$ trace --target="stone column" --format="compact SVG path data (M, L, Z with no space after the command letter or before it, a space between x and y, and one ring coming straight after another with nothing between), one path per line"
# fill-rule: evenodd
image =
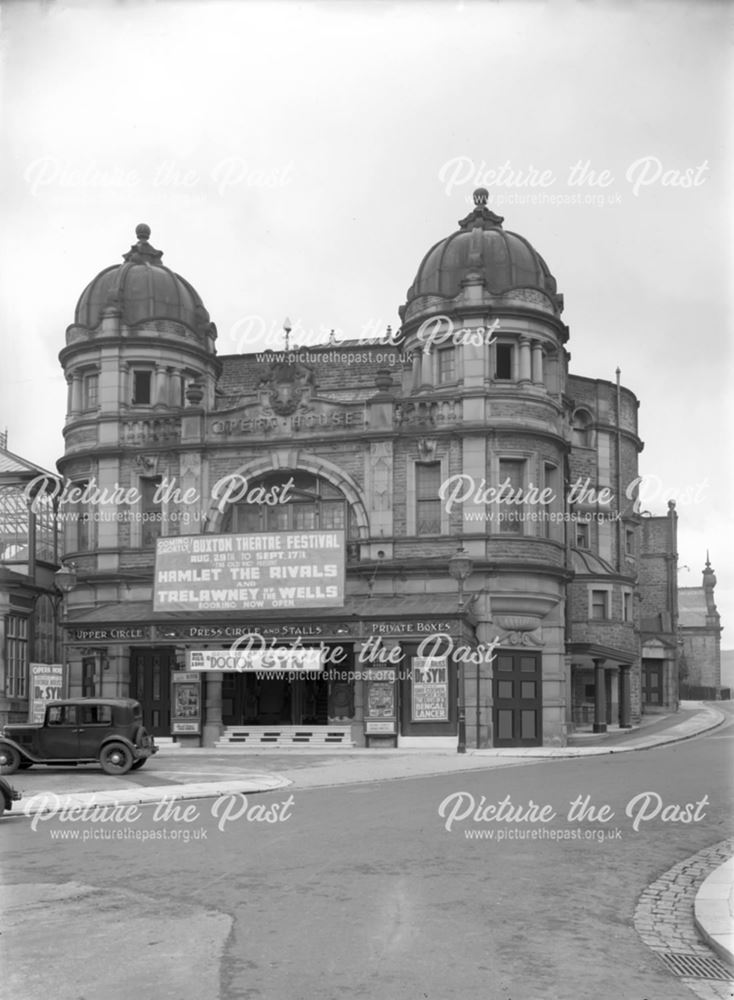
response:
M604 659L594 659L595 679L595 704L593 730L594 733L605 733L607 730L606 715L606 688L604 664Z
M519 381L530 381L531 375L531 353L530 340L525 337L520 337L519 375Z
M613 670L605 670L605 685L606 715L605 721L609 726L612 722L613 685Z
M168 406L168 377L166 367L162 365L156 365L154 378L153 395L153 403L157 406Z
M72 376L71 399L71 412L76 414L81 412L82 408L82 376L78 373L74 373Z
M543 353L542 344L537 340L532 343L532 382L540 385L544 385L543 368Z
M206 674L204 679L205 687L205 712L202 736L202 745L206 747L213 747L223 733L222 710L222 671L214 671Z
M420 364L420 386L431 386L434 384L433 373L433 354L422 350Z
M620 728L631 728L631 683L630 681L631 669L630 665L619 664L619 724Z
M178 407L185 405L185 377L183 372L179 370L174 372L173 381L174 386L173 391L174 396L172 404Z

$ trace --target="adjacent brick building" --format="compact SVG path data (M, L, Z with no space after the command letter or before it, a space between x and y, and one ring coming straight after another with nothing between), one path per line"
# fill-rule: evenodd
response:
M682 650L680 674L682 697L698 699L716 699L721 697L722 691L721 660L721 634L723 630L716 605L714 592L717 581L707 553L706 562L703 572L701 586L681 588L678 592L679 610L679 630Z

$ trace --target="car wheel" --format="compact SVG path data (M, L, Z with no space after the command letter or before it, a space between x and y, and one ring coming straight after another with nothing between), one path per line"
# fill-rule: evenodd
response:
M135 761L134 761L131 767L131 770L137 770L144 766L146 762L147 758L141 758Z
M133 757L131 752L128 747L121 743L110 743L102 748L99 759L102 769L106 774L115 775L121 775L127 773L131 768L133 764Z
M17 750L11 746L5 745L0 745L0 774L13 774L21 767L21 757Z

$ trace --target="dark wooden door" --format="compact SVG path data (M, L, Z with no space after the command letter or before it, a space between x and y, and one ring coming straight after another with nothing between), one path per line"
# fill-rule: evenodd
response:
M662 664L656 661L643 661L642 668L643 702L648 705L655 706L663 705Z
M131 649L130 658L130 696L141 703L143 715L143 724L147 731L155 736L170 736L170 676L173 657L173 650L169 648L154 648L152 649Z
M542 742L542 703L541 654L534 652L502 652L497 654L493 680L493 724L494 734L493 745L497 747L524 746L540 746Z

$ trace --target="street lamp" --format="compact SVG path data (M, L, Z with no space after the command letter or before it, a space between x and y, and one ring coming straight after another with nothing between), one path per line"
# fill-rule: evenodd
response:
M57 645L60 633L60 625L65 620L66 614L65 598L77 586L77 564L71 561L66 564L62 564L60 568L54 575L54 582L57 594L54 604L55 618L54 627L55 625L54 645L55 653L59 652ZM61 610L62 614L57 613Z
M76 565L73 561L63 566L54 574L54 581L57 588L63 596L67 594L77 585L77 578Z
M461 546L450 559L448 564L449 575L458 582L458 609L460 613L464 610L463 590L465 581L471 574L473 570L473 561L466 551ZM464 699L464 680L463 659L460 655L457 670L457 680L458 690L457 695L458 717L458 738L457 753L466 753L466 715ZM461 631L461 619L458 626Z

